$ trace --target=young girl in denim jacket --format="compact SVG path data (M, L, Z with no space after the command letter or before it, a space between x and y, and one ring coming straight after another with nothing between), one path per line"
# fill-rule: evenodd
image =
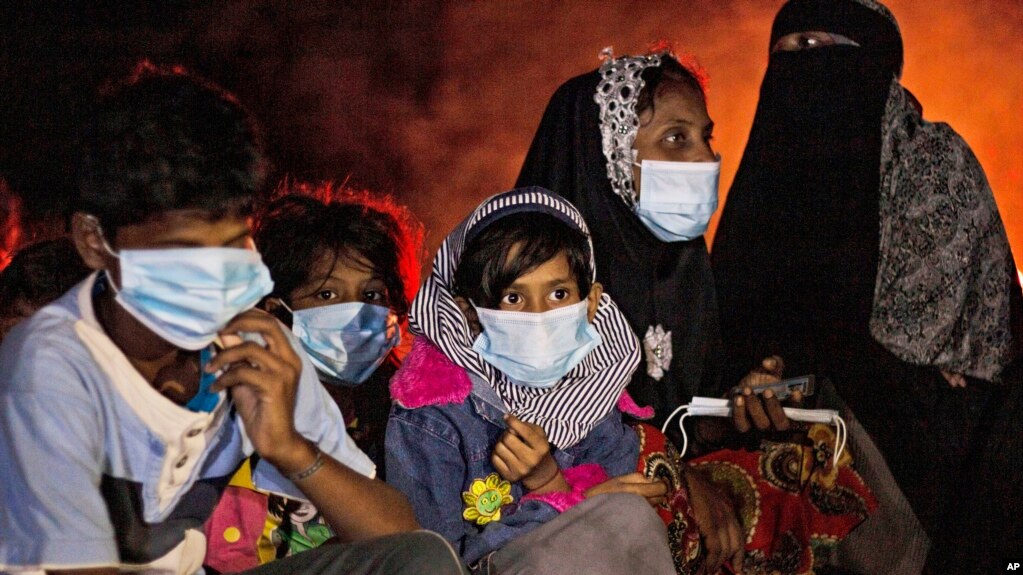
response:
M539 187L504 192L487 200L447 237L436 258L432 273L414 300L409 316L411 330L419 337L391 385L393 407L386 435L388 480L408 496L422 525L447 537L476 572L567 572L568 568L588 573L675 573L664 526L650 505L663 501L667 485L635 473L640 442L616 407L639 360L638 342L619 310L595 280L589 233L579 213L567 201Z

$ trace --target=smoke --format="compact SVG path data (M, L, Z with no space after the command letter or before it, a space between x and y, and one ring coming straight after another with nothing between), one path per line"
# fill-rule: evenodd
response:
M618 53L637 53L655 39L672 40L677 48L695 55L710 74L709 110L716 123L716 146L723 158L721 188L724 197L740 160L752 120L767 59L770 25L782 1L761 2L710 0L685 2L589 3L538 7L535 3L457 3L445 13L443 71L427 114L418 119L408 138L401 139L414 173L440 175L429 196L435 200L433 212L424 212L434 230L443 233L480 199L511 185L549 97L564 80L597 67L599 49L612 44ZM926 118L950 122L971 145L986 169L1018 259L1023 260L1023 166L1016 154L1023 144L1023 68L1015 64L1023 60L1023 7L1013 0L989 0L934 3L918 0L892 0L889 4L902 26L907 54L903 81L924 103Z
M528 2L485 2L325 3L264 0L255 2L186 2L133 11L115 2L84 14L20 14L0 63L0 81L15 88L0 124L0 164L32 213L46 213L48 205L67 203L52 191L72 188L73 131L98 80L142 57L185 65L233 89L262 121L279 176L342 181L392 194L426 223L430 250L482 199L511 186L551 93L566 79L596 68L600 49L611 44L619 54L642 52L652 40L665 39L697 58L710 74L709 110L716 123L716 146L723 157L721 185L723 198L742 155L766 64L770 24L782 1L716 0L546 3ZM1018 260L1023 260L1023 168L1016 154L1023 146L1023 66L1023 9L1016 0L888 0L902 28L906 46L905 84L923 103L927 119L948 121L970 144L986 170Z

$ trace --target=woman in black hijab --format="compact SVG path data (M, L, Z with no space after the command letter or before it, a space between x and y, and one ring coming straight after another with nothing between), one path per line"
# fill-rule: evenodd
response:
M828 377L871 434L932 541L931 566L962 568L1020 545L1019 519L1014 526L996 517L1008 505L1020 506L1020 489L998 474L1019 467L1019 411L1020 290L1006 236L983 172L966 143L946 125L923 121L919 104L899 82L903 58L902 36L890 10L872 0L792 0L781 9L772 27L770 59L750 137L717 232L712 255L729 365L741 365L770 353L783 353L790 371ZM1015 448L1016 456L994 453Z
M613 58L608 50L599 70L567 81L552 97L525 162L518 182L545 185L570 199L589 222L600 281L615 298L631 328L642 337L646 364L635 374L627 389L641 404L653 406L658 423L693 395L719 396L720 347L714 291L703 233L717 205L717 179L720 163L711 145L713 124L707 112L704 90L699 75L680 64L669 52ZM748 572L802 572L813 566L816 554L832 547L875 508L871 497L843 458L841 479L832 476L817 489L799 489L780 497L777 475L761 472L761 463L781 460L753 445L755 453L716 450L685 469L691 488L707 481L716 484L715 497L693 496L695 518L707 547L707 572L716 572L723 558L734 556L720 536L736 518L742 517ZM743 396L735 398L737 426L787 423L776 398L762 402ZM707 417L698 435L711 447L706 427L718 427ZM758 384L763 373L752 373L742 384ZM775 358L765 361L762 370L782 367ZM711 517L711 499L723 516ZM802 446L791 445L792 453L803 453ZM754 413L767 410L761 422ZM821 442L829 446L839 443L830 439Z
M713 126L706 114L703 89L700 78L668 54L613 58L608 48L602 68L567 81L551 98L518 178L517 186L538 185L553 190L575 204L591 227L600 283L613 295L635 332L643 339L645 368L638 369L628 389L639 404L653 406L657 425L674 409L694 395L717 395L720 376L721 347L714 288L703 230L717 204L716 170L713 174L713 203L705 189L710 185L710 173L695 176L694 203L690 219L674 218L648 210L638 192L641 186L634 176L650 169L640 162L670 159L719 167L708 140ZM648 121L656 99L671 84L699 105L685 111L687 124L655 126L640 132L640 117ZM665 156L651 150L645 158L641 149L655 147L672 147ZM752 364L744 364L743 375Z

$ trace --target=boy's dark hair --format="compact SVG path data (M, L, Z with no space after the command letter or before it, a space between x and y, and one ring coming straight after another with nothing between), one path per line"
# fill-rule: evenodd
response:
M293 290L309 281L313 267L324 254L331 254L335 259L350 258L354 253L366 260L383 279L387 287L390 306L403 322L419 284L420 257L424 229L405 208L398 205L389 198L337 187L328 183L318 186L284 181L275 195L279 196L257 215L253 238L275 282L274 291L267 297L276 297L290 303L290 295Z
M181 67L161 68L142 61L130 77L104 89L83 133L79 183L80 193L78 209L96 216L111 237L120 226L148 221L168 211L182 209L199 209L218 219L228 213L246 214L250 208L253 195L261 189L265 179L266 163L256 125L251 116L230 93L210 82L187 73Z
M468 242L455 272L455 292L483 308L498 308L504 290L518 279L562 253L566 255L570 269L577 283L581 298L585 298L591 288L592 272L588 237L552 215L536 212L524 212L507 216L490 225ZM522 244L513 261L507 261L509 252L517 244Z
M660 53L661 65L648 67L641 73L645 85L637 97L635 110L637 115L649 110L653 113L658 92L666 83L678 82L693 88L706 99L707 75L700 65L691 57L684 56L684 64L671 51L670 43L660 42L652 46L652 53Z
M53 301L87 276L91 270L85 265L71 240L67 238L60 238L52 240L43 241L26 246L16 253L10 263L0 274L0 316L5 317L15 315L15 306L24 304L37 309Z

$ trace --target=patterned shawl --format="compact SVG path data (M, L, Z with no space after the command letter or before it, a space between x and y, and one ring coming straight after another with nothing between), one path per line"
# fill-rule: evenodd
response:
M809 370L835 355L832 341L862 331L902 361L995 382L1020 351L1018 305L1019 289L1007 237L984 173L967 144L948 125L924 120L916 100L899 82L903 63L902 36L891 12L875 0L790 0L780 9L772 28L771 45L789 33L816 30L846 35L862 47L850 50L842 46L771 55L747 148L723 212L712 252L726 338L734 345L733 360L772 345L784 356L815 345ZM854 88L862 89L862 105L828 116L829 130L815 131L805 117ZM851 88L837 81L834 90L813 84L828 76L795 73L817 69L858 75L858 83ZM768 277L760 277L762 262L778 259L786 271L771 270ZM788 317L771 309L786 305L812 317ZM803 149L812 150L799 158L775 150ZM856 124L876 112L877 125ZM853 244L856 227L863 231L861 240Z
M925 121L910 96L896 79L892 83L884 118L882 137L880 213L880 252L870 330L874 338L902 360L916 364L924 364L986 380L997 380L1003 368L1015 358L1009 298L1015 286L1015 269L1007 237L985 174L966 142L946 124Z

